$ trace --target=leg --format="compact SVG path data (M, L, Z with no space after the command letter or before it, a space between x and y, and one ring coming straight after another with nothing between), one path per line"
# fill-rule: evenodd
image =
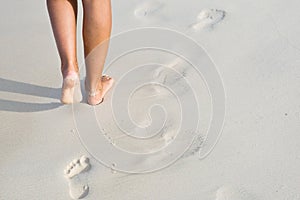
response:
M84 50L86 67L86 89L93 95L89 95L88 99L88 103L94 105L100 103L105 94L112 85L113 81L110 77L102 77L102 73L108 49L112 23L111 4L110 0L82 0L83 4L84 11L83 28Z
M78 69L76 51L76 33L77 11L77 0L47 0L47 5L50 19L58 50L61 61L61 69L64 80L62 88L62 95L61 99L62 103L73 103L74 88L78 79Z
M58 50L61 61L61 68L63 76L67 75L69 71L74 71L78 72L77 60L76 51L76 32L77 10L77 0L47 0L47 5L50 19Z

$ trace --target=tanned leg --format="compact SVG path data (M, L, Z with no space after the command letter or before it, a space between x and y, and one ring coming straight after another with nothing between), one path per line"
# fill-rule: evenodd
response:
M84 11L83 28L84 50L86 67L86 87L88 94L88 104L95 105L100 103L106 93L111 87L113 83L113 78L106 76L102 76L102 73L108 49L109 44L109 40L111 32L112 22L111 4L110 0L82 0L83 4Z
M74 80L78 77L77 52L76 54L76 34L77 12L77 0L47 0L47 6L50 19L58 50L61 62L61 70L64 80L62 88L62 95L61 99L62 103L73 103L73 96L75 84Z

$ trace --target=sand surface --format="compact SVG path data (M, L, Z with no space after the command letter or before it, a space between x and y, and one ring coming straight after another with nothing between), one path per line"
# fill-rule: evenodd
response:
M103 105L93 108L83 103L65 106L59 103L61 82L60 65L44 1L33 0L29 1L4 1L1 7L0 58L0 116L1 120L0 149L0 200L63 200L70 199L69 190L87 184L90 191L84 199L123 200L257 200L300 200L300 133L300 68L300 39L299 12L300 2L296 0L228 1L198 0L171 0L141 1L137 0L123 1L113 0L113 35L117 36L129 30L146 27L158 27L185 35L202 47L199 52L187 46L185 40L175 40L178 35L166 37L162 34L155 35L169 51L181 49L185 57L199 64L203 74L210 72L211 66L215 67L221 78L226 96L226 101L214 105L203 77L199 78L183 57L153 49L133 52L115 62L107 71L123 84L116 85L117 97L110 93ZM214 142L204 144L201 139L206 138L212 113L212 106L220 106L224 102L226 107L225 123L219 141L211 153L203 159L199 159L199 149L208 149ZM109 56L113 57L129 46L133 48L141 43L145 46L155 43L148 31L145 38L141 38L133 33L128 38L114 37ZM64 177L64 170L71 161L83 155L89 156L92 167L71 182ZM139 138L156 131L163 121L167 135L139 144L127 137L122 137L119 125ZM154 150L163 149L173 142L175 131L183 128L176 140L176 146L153 156L130 157L113 151L117 145L131 152L150 154ZM165 166L182 152L196 131L200 132L198 140L179 160L170 166L152 173L134 174L119 171L133 171L144 172ZM136 89L136 94L131 97L126 89L136 88L152 78L159 84ZM79 63L83 63L80 23L78 33ZM127 73L130 67L152 62L154 58L155 64ZM192 91L197 95L198 111L188 100L192 99ZM129 96L133 103L127 105L131 112L131 118L124 114ZM165 108L151 109L149 118L148 109L157 102ZM167 85L174 90L175 98L159 83ZM117 115L112 115L110 102L115 102ZM92 134L100 128L107 139ZM194 116L201 118L199 127L195 129ZM178 126L182 119L188 119L182 127ZM182 77L189 79L191 85L187 86ZM153 124L145 133L144 125ZM185 114L178 112L180 108L187 109ZM80 4L79 21L83 18ZM211 83L217 88L217 79ZM165 111L169 117L164 121ZM121 123L116 126L114 119ZM81 74L83 80L84 74L83 68ZM129 123L129 118L136 123ZM105 161L101 165L100 158Z

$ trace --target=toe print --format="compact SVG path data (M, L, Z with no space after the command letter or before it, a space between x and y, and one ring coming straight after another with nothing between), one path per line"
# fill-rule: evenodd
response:
M85 156L83 156L79 159L75 159L68 165L64 171L65 176L70 179L84 171L86 171L90 168L89 159Z

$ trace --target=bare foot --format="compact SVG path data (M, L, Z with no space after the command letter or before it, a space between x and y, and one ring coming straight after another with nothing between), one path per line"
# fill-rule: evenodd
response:
M88 96L87 100L88 104L93 105L97 105L103 102L104 98L104 97L109 90L112 86L114 82L114 79L111 77L107 75L103 75L96 91L88 91Z
M63 82L61 94L61 99L60 99L63 104L72 104L74 101L79 102L81 101L81 96L80 85L79 77L77 73L73 71L71 72L70 72L64 77ZM80 94L78 94L79 92Z

